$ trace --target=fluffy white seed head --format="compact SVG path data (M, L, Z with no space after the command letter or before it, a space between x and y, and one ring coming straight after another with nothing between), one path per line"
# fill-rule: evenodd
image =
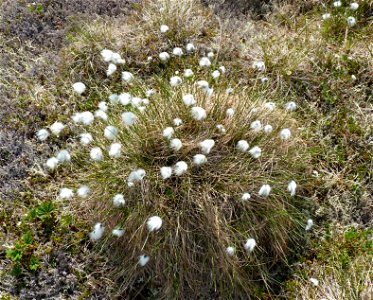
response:
M156 93L156 91L152 89L148 90L145 92L146 97L150 98L152 96Z
M184 77L189 78L193 76L194 74L192 70L190 69L185 69L184 72Z
M186 50L189 54L190 53L195 51L195 47L193 43L188 43L186 46Z
M226 129L225 128L222 124L218 124L216 127L219 132L219 133L224 134L226 133Z
M167 25L163 24L160 26L160 32L163 33L167 33L165 32L169 31L169 27Z
M261 152L262 152L261 148L257 146L254 146L253 148L249 150L249 152L252 156L252 157L256 159L260 157L261 156Z
M262 185L259 191L259 195L263 197L268 197L271 191L271 189L270 185L266 184L264 185Z
M112 201L114 206L116 207L120 207L124 206L126 201L125 200L123 195L121 194L117 194L113 197Z
M73 89L76 93L80 95L84 93L86 89L86 87L84 83L80 82L77 82L72 85Z
M159 59L164 62L168 61L170 59L170 55L166 52L161 52L159 55Z
M175 118L173 121L174 126L181 126L183 122L182 121L180 118Z
M79 197L84 199L87 198L90 192L90 188L88 186L84 185L80 187L79 187L77 191L77 194Z
M316 287L319 285L319 280L315 278L310 278L309 280L315 288Z
M142 98L138 97L134 97L131 99L131 103L134 107L138 107L141 106L142 102L143 102Z
M296 192L297 185L296 182L293 180L289 182L288 186L288 190L291 196L293 196L297 193Z
M132 99L132 96L128 93L121 93L118 98L120 103L125 106L130 104Z
M108 110L108 107L107 102L103 101L101 101L100 103L99 101L98 107L99 109L105 112L109 111Z
M124 64L125 62L125 60L121 58L121 55L119 53L113 52L112 57L111 59L112 63L117 64Z
M220 75L220 71L216 70L212 72L211 75L215 80L219 78L221 74Z
M119 158L121 154L121 150L122 146L120 143L114 143L110 145L109 150L109 156L113 158Z
M354 11L355 11L359 8L359 4L355 2L351 3L350 4L350 9Z
M239 142L238 140L236 147L238 151L242 152L246 152L248 150L249 146L248 142L245 140L240 140Z
M164 180L165 180L171 177L172 173L172 168L170 167L161 167L160 170L161 175L163 179Z
M250 238L249 238L244 245L244 247L247 251L252 252L256 246L257 244L255 240L256 239Z
M123 112L121 116L124 124L130 126L131 126L136 122L137 118L135 114L131 112Z
M235 253L235 248L231 246L230 246L226 248L226 252L229 256L233 256Z
M268 102L264 104L265 109L267 109L269 111L273 111L276 107L275 103L271 102Z
M193 164L198 165L196 166L201 165L207 163L207 159L205 155L201 154L196 154L195 156L194 154L193 160Z
M285 128L286 129L282 129L280 132L280 136L282 140L286 140L290 138L291 136L291 131L289 129Z
M133 186L134 183L139 182L144 178L146 174L145 170L141 169L137 169L137 170L132 171L129 175L127 179L129 186Z
M174 55L180 57L183 55L183 50L179 47L175 47L172 52L173 54Z
M199 66L202 67L209 67L211 66L211 62L209 58L207 57L202 57L199 62Z
M262 77L261 80L262 85L263 84L267 84L269 82L269 78L267 77Z
M72 116L72 120L77 124L89 125L93 123L94 120L94 116L91 112L87 111L83 111L85 112L80 112L75 114Z
M284 105L285 110L290 111L295 111L297 107L296 103L292 101L288 102Z
M147 226L148 231L151 232L156 231L160 229L162 225L162 219L158 216L153 216L149 218L146 224Z
M199 143L199 147L200 147L202 152L205 154L209 154L211 150L214 146L215 145L215 141L211 139L207 139Z
M100 109L94 112L96 113L94 115L95 117L104 121L107 121L108 120L108 116L105 111L104 111Z
M176 138L174 140L173 138L170 142L170 148L174 151L178 151L182 148L182 144L183 145L181 140Z
M177 176L181 176L183 174L187 171L188 167L187 163L183 161L180 161L176 163L174 167L174 172Z
M84 133L80 134L80 142L82 145L86 145L90 144L93 140L93 138L91 134L89 133Z
M223 75L226 71L226 68L224 66L220 66L219 69L219 70Z
M342 6L342 2L340 1L335 1L334 3L333 1L333 6L337 8Z
M182 78L178 76L174 76L170 78L170 85L173 87L179 86L182 82Z
M117 70L117 66L115 64L111 63L110 63L106 72L106 73L108 77L112 75Z
M207 90L209 87L209 83L205 80L200 80L196 82L197 87L203 89L203 90Z
M352 27L356 25L356 19L354 17L350 16L347 18L347 22L348 26Z
M233 93L234 91L234 89L232 88L227 88L226 91L227 96L228 95Z
M116 228L112 230L112 235L116 236L117 237L121 237L123 236L125 231L123 231L125 230L120 228Z
M91 149L90 154L91 159L95 161L99 161L103 160L104 157L102 151L99 147L94 147L96 148Z
M251 129L257 132L261 130L262 126L261 122L258 120L254 121L253 121L250 126L250 130Z
M255 69L259 71L265 71L265 63L262 61L255 61L252 66Z
M214 53L211 51L207 53L207 57L209 58L213 58L214 57Z
M168 127L163 130L163 135L162 133L163 137L164 137L168 139L171 139L174 134L174 129L172 127Z
M106 62L110 62L112 60L113 52L113 51L108 49L104 49L101 51L101 55L104 61Z
M141 267L143 267L149 262L150 258L150 257L145 255L141 255L139 256L139 260L138 262Z
M232 118L234 114L234 112L235 112L233 108L228 108L226 111L226 115L228 118Z
M104 136L108 139L112 140L115 139L118 133L118 129L116 127L112 126L107 126L104 130Z
M68 188L62 188L61 190L60 188L59 198L62 199L71 199L74 195L73 190Z
M191 112L191 114L192 118L198 121L200 121L204 120L207 116L206 110L200 107L192 107Z
M117 103L119 102L119 98L118 94L112 93L114 94L109 95L108 100L109 98L110 103Z
M312 228L314 224L312 219L308 219L307 222L305 229L307 231L311 230L311 228Z
M46 162L46 165L49 170L55 170L57 168L59 161L56 157L51 157L53 158L49 158Z
M264 132L268 134L272 132L273 131L273 127L270 125L265 125L264 128Z
M93 229L89 234L89 238L90 236L91 241L96 241L102 238L104 231L105 227L100 223L96 223L93 228Z
M134 80L134 76L131 72L125 71L123 72L122 73L122 80L128 83L132 82Z
M57 136L58 137L61 132L65 127L66 126L62 123L60 122L56 122L54 123L49 127L52 133L53 134Z
M330 13L326 13L322 15L322 18L324 21L330 19L331 18L331 14Z
M56 158L58 159L59 163L67 162L71 161L71 157L70 153L66 150L61 150L57 153Z
M48 130L46 129L39 129L41 130L37 131L36 135L37 137L40 141L44 141L48 138L50 134Z
M188 106L191 106L196 104L196 101L193 95L191 94L185 94L187 95L183 95L182 99L184 104Z
M250 193L244 193L241 198L242 201L248 201L251 197Z

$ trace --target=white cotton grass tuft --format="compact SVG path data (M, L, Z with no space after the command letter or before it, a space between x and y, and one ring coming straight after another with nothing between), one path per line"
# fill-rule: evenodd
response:
M176 163L174 167L174 171L175 175L180 176L186 172L188 168L188 166L186 162L184 161L180 161Z
M268 102L264 104L265 109L267 109L269 111L273 111L276 107L275 103L271 102Z
M265 63L262 61L255 61L252 65L253 68L259 71L265 71Z
M160 32L163 33L167 33L165 32L169 31L169 26L168 26L164 24L163 23L160 27Z
M207 53L207 57L209 58L213 58L214 57L214 53L211 51Z
M183 55L183 51L182 48L178 47L175 47L172 52L173 55L180 57Z
M165 137L167 139L171 139L174 134L174 130L173 127L167 127L163 130L162 134L164 138Z
M142 181L146 174L145 170L141 169L138 169L133 171L128 175L127 182L129 187L133 186L136 182L138 182Z
M211 66L211 62L209 58L207 57L202 57L199 61L199 66L202 67L209 67Z
M186 46L186 51L189 53L194 52L196 48L195 47L193 43L187 43Z
M119 158L121 155L121 151L122 145L119 143L114 143L110 145L108 153L110 157L115 158Z
M49 158L46 162L46 167L50 170L55 170L57 167L59 163L59 161L56 157L53 157Z
M173 122L174 126L181 126L183 123L181 119L180 118L177 118L173 119Z
M177 152L178 151L182 148L183 145L181 140L176 138L170 141L170 147L173 151Z
M232 118L235 112L233 108L228 108L226 111L226 117L228 118Z
M283 129L280 132L280 138L283 140L288 140L291 136L291 131L287 128Z
M62 188L60 189L59 198L62 199L71 199L74 195L74 193L72 189L66 188Z
M342 2L340 1L334 1L333 4L334 7L338 8L342 6Z
M209 83L205 80L200 80L196 82L197 87L201 89L206 90L209 88Z
M247 239L244 245L244 247L247 251L252 252L256 246L257 244L255 239L254 238L251 238Z
M273 131L273 127L270 125L265 125L264 128L264 132L267 134L271 133Z
M313 228L314 223L312 219L308 219L307 222L306 226L305 227L306 232L307 231L311 230L312 226Z
M270 195L271 189L270 185L266 184L262 185L258 193L260 196L264 197L268 197Z
M350 4L350 9L354 11L355 11L359 8L359 4L355 2L351 3Z
M182 99L184 104L187 106L191 106L196 104L196 101L193 95L191 94L185 94L187 95L183 95Z
M114 103L114 104L119 102L119 95L115 93L114 93L110 95L109 94L108 100L109 98L110 103Z
M80 135L80 143L83 145L89 145L93 140L93 138L91 134L89 133L83 133L81 134Z
M94 115L89 111L86 111L82 112L76 113L72 116L72 120L77 124L89 125L93 123L94 119Z
M150 258L149 256L144 255L140 255L138 261L138 262L141 267L143 267L149 262Z
M225 129L224 125L220 124L219 123L216 127L220 134L225 134L226 133L226 129Z
M284 110L291 111L295 111L297 107L296 103L292 101L285 103L284 108L286 109Z
M56 158L58 159L59 163L68 162L72 161L71 160L71 156L70 154L67 150L63 149L65 150L61 150L57 153Z
M221 66L218 68L221 73L223 74L227 71L226 70L225 66Z
M168 61L170 59L170 55L166 52L161 52L159 55L159 59L164 62Z
M124 64L125 62L125 60L121 58L121 55L119 53L113 52L111 59L112 63L117 64Z
M114 140L117 136L118 132L118 129L114 126L110 126L112 125L105 127L104 132L105 139L106 138L110 140Z
M171 177L172 175L172 168L170 167L161 167L160 170L161 175L163 179L164 180L165 180Z
M293 180L289 182L288 187L288 192L289 192L291 196L295 196L296 192L297 185L295 181Z
M163 221L162 220L159 216L153 216L148 219L146 224L147 226L148 231L151 232L158 231L162 226Z
M104 61L106 62L110 62L112 60L113 52L113 51L108 49L104 49L101 51L101 55Z
M347 19L347 22L348 26L352 27L356 25L356 20L353 16L349 16Z
M122 73L122 80L128 83L132 82L134 80L134 76L131 72L125 71L123 72Z
M235 248L231 246L229 246L226 248L226 252L229 256L233 256L235 253Z
M242 197L241 198L242 201L248 201L251 197L250 193L243 193Z
M183 77L189 78L193 76L194 74L194 72L190 69L185 69L183 75L185 76Z
M220 76L221 75L220 71L216 70L212 72L211 75L213 78L213 79L217 80Z
M207 139L199 143L199 147L200 147L202 152L205 154L209 154L211 150L214 146L215 145L215 141L212 139Z
M262 77L261 80L262 85L263 84L267 84L269 82L269 78L267 77Z
M204 120L207 116L206 110L200 107L192 107L191 112L191 114L192 118L198 121L200 121Z
M115 64L111 63L110 63L106 72L106 74L108 77L115 73L116 69L117 71L117 66Z
M331 18L331 14L330 13L326 13L322 15L322 19L325 21Z
M54 123L49 127L51 132L58 137L62 131L66 126L62 123L60 122L56 122Z
M226 94L229 95L233 93L234 91L234 89L232 88L227 88L226 90Z
M98 147L94 147L96 148L92 148L90 152L90 158L95 161L102 161L104 158L102 150Z
M125 112L121 115L123 123L128 126L132 126L137 120L137 116L134 113L130 112Z
M203 164L207 163L207 159L205 155L203 154L197 154L193 156L193 164L198 166Z
M145 92L146 97L150 98L152 96L156 94L156 91L154 89L150 89Z
M123 194L116 194L112 199L113 205L116 207L120 207L124 206L126 201L125 200Z
M117 237L122 237L124 235L125 231L124 229L120 228L116 228L112 230L112 235L116 236Z
M96 241L102 238L102 235L103 237L105 227L100 223L96 223L93 228L93 230L89 233L89 237L91 240L92 241Z
M119 103L120 103L125 106L131 104L132 96L128 93L121 93L118 97Z
M238 151L242 152L246 152L248 150L249 146L248 142L245 140L240 140L239 142L238 140L236 147Z
M310 278L309 280L315 288L316 287L319 285L319 280L315 278Z
M36 135L38 139L38 140L43 141L47 140L47 139L50 135L49 131L48 130L43 128L43 129L38 130L36 134Z
M80 186L77 191L77 194L79 197L84 199L88 197L90 193L90 188L88 186L84 185L82 186Z
M251 155L252 157L256 159L260 157L262 152L261 148L257 146L254 146L253 148L248 151Z
M173 87L179 86L182 82L182 78L178 76L174 76L170 78L170 85Z
M137 107L139 107L142 103L143 100L139 97L133 97L131 100L131 102L132 106Z
M251 129L258 132L259 131L261 130L262 126L261 122L258 120L253 121L250 125L250 129Z
M99 101L98 107L99 109L105 112L109 111L108 110L108 107L107 102L103 101L101 101L100 103Z
M104 121L107 121L108 120L108 116L105 111L104 111L100 109L98 110L96 110L94 114L95 117Z
M86 87L84 83L80 82L77 82L73 84L72 87L75 92L80 95L84 93L86 89Z

